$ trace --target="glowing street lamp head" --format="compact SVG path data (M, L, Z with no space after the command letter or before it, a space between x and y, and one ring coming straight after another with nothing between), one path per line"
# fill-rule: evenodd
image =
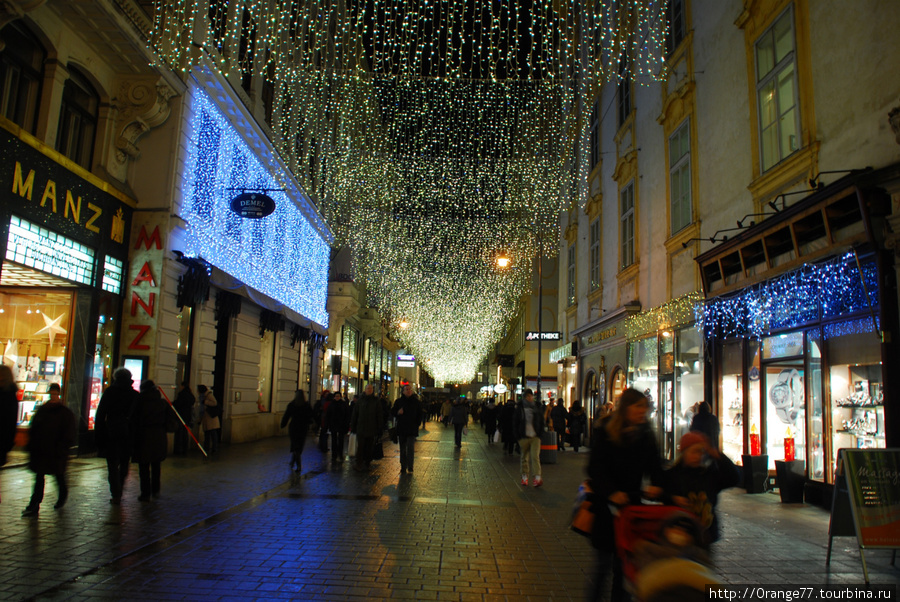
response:
M404 329L408 328L409 324L407 321L403 320L399 323L399 327L400 329Z
M502 256L498 256L496 261L499 268L505 268L509 266L511 262L510 258L504 255L500 255Z

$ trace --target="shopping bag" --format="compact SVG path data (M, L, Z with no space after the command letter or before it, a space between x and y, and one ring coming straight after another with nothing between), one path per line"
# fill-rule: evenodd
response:
M493 436L493 443L497 443L501 442L501 434L499 430L496 430Z
M595 514L591 509L591 503L588 498L592 491L590 487L589 481L586 480L580 485L573 510L570 528L575 532L583 536L591 537L593 529Z
M358 442L356 433L350 433L348 440L348 456L352 457L356 456Z

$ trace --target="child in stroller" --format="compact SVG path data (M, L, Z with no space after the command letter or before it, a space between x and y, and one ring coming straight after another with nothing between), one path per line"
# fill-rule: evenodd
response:
M709 560L708 555L699 544L701 528L695 517L677 507L653 505L623 507L615 520L616 547L622 563L626 586L639 601L654 602L706 600L705 587L718 582L716 577L708 568Z

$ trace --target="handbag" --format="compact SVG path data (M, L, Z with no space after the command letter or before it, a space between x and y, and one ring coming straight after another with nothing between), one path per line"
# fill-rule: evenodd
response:
M352 457L356 456L358 444L357 435L356 433L350 433L348 440L348 456Z
M595 514L591 509L592 502L588 498L592 492L589 481L585 480L579 487L578 492L572 514L572 519L570 525L570 529L579 534L588 537L592 536Z
M499 430L496 430L493 436L493 443L497 443L501 442L501 438L502 438L501 434Z

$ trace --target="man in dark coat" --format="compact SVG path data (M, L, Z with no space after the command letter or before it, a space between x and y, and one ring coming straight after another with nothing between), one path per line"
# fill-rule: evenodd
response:
M504 450L504 455L513 455L517 441L515 437L513 425L515 410L515 403L511 400L507 400L505 404L501 407L499 415L499 425L501 432Z
M102 395L95 417L95 436L99 455L106 457L111 498L109 502L116 505L120 504L124 484L128 474L132 445L132 436L130 428L130 418L138 395L132 385L133 381L131 372L125 368L117 368L113 374L113 382Z
M403 385L401 397L396 400L392 409L392 413L397 419L396 428L399 441L401 473L413 472L415 441L419 432L419 425L422 421L423 412L421 403L410 385Z
M170 410L167 403L163 400L158 389L152 380L146 380L141 383L141 389L132 416L131 425L134 436L134 454L133 459L139 466L140 488L141 494L138 499L142 501L149 501L151 496L159 496L160 490L161 463L167 456L167 430L172 423L173 417L169 415Z
M451 411L451 422L454 426L455 431L454 434L455 447L461 448L462 439L463 433L467 426L469 418L468 406L463 402L462 398L457 398L453 403Z
M565 444L568 413L565 407L562 399L558 399L554 407L550 410L550 418L552 422L553 429L557 434L557 447L558 451L564 451L564 444Z
M711 408L709 403L705 401L701 401L698 405L698 412L693 418L690 425L690 431L696 431L705 434L714 449L718 450L719 444L720 425L717 417L711 413Z
M350 430L357 435L358 445L356 460L354 467L357 471L367 470L372 460L372 453L376 437L380 437L383 429L384 419L380 399L374 395L374 386L370 384L365 387L364 393L355 407L351 419Z
M344 443L350 420L349 407L347 403L343 398L341 392L335 392L334 397L328 405L325 414L324 422L325 428L331 432L332 454L332 465L336 465L343 462L344 448Z
M488 440L488 444L492 444L494 435L497 429L497 423L500 410L496 403L496 395L488 400L488 402L482 410L482 423Z
M196 399L191 390L188 381L182 381L180 389L173 403L174 408L178 413L185 426L180 425L175 429L174 446L173 452L177 455L183 455L187 454L189 446L189 440L188 429L192 428L193 411Z
M70 449L76 442L76 419L71 410L63 404L60 396L61 390L59 384L53 382L49 389L50 399L38 407L31 420L29 431L29 441L27 447L30 454L29 467L35 474L35 483L31 499L22 516L37 516L44 493L45 475L54 474L58 488L58 498L54 508L59 510L67 502L68 490L65 475Z
M297 473L301 472L301 456L313 416L312 408L306 400L304 392L298 388L292 401L288 406L282 418L281 423L282 428L290 424L289 431L291 458L290 466Z

